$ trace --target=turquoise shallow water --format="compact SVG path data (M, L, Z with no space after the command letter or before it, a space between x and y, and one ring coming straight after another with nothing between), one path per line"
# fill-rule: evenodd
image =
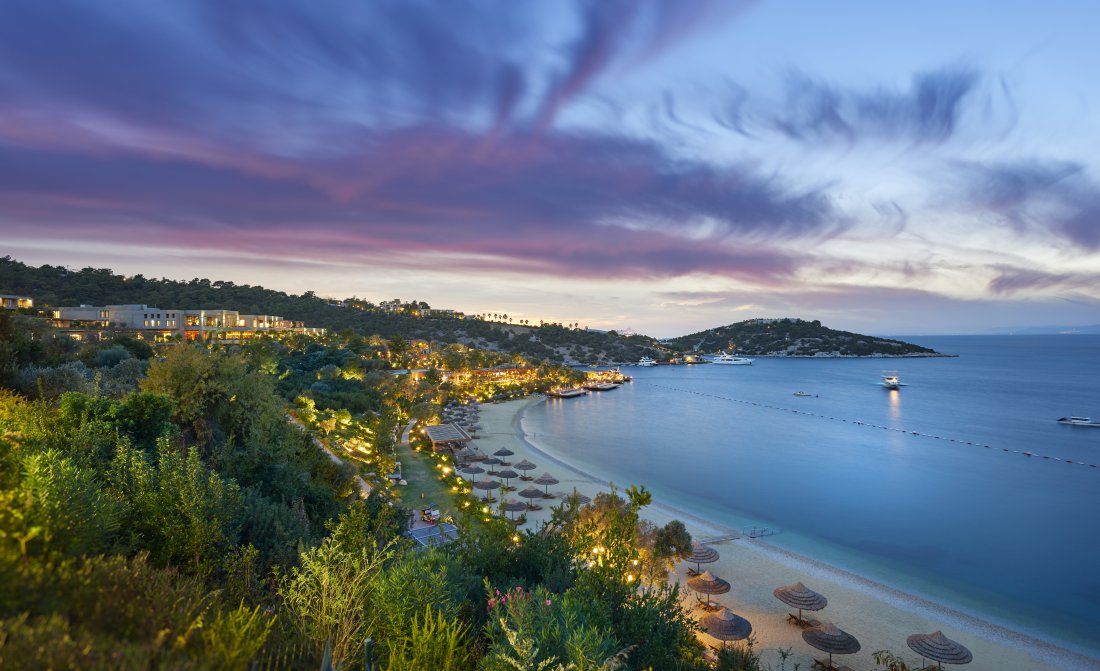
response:
M643 483L664 501L736 529L752 524L777 529L773 543L998 622L1096 652L1100 651L1100 435L1100 430L1062 426L1053 420L1068 414L1100 416L1100 336L915 337L910 340L960 357L931 359L757 359L753 366L631 367L635 382L613 391L533 406L525 414L525 426L532 437L578 465L615 476L621 484ZM906 386L892 393L877 384L883 368L896 369ZM798 389L815 395L805 399L791 395Z

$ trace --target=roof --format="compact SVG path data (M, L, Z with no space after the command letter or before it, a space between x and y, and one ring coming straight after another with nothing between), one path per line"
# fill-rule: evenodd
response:
M471 436L464 430L460 427L452 423L426 427L426 431L429 438L433 444L447 442L462 442L472 440Z

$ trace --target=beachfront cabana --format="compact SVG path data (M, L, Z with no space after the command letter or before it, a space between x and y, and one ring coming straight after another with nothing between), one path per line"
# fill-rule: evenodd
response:
M698 599L701 604L710 607L709 596L726 593L730 591L731 587L730 583L722 579L714 576L709 570L687 580L687 585L698 593L708 595L708 599L705 603L702 597Z
M506 461L506 458L514 455L514 452L506 448L501 448L494 452L493 455L500 458L502 465L509 465L509 462Z
M752 626L747 620L734 613L730 609L723 607L717 612L709 614L700 619L699 623L706 634L723 642L723 648L726 642L747 639L752 631Z
M533 483L544 486L543 498L553 498L553 495L548 492L548 486L553 485L557 485L560 481L547 472L535 479Z
M832 654L854 654L861 649L860 643L850 634L841 630L831 623L826 623L821 625L805 629L802 633L803 640L813 647L829 654L828 666L818 660L814 660L820 665L828 669L833 669Z
M513 469L503 469L496 472L495 476L505 480L505 489L509 491L513 489L507 482L520 476Z
M534 470L537 466L533 463L524 459L514 464L513 468L524 473L519 477L524 481L531 481L533 477L527 475L527 471Z
M924 664L924 658L930 659L937 662L937 667L942 669L942 663L959 665L970 663L973 659L972 653L964 646L946 637L942 631L937 631L930 634L918 634L910 635L907 639L907 644L913 651L922 656L922 668Z
M802 610L818 611L826 607L827 603L826 597L808 588L801 581L790 585L779 587L773 590L773 595L788 606L798 609L798 616L789 613L788 620L799 626L807 626L801 615Z
M693 543L693 552L683 560L697 563L696 570L688 569L688 573L689 577L699 575L701 571L701 563L711 563L716 562L719 558L719 553L714 549L699 543Z
M426 434L432 444L433 452L437 453L450 449L460 449L467 446L472 437L463 429L454 423L448 423L426 427Z

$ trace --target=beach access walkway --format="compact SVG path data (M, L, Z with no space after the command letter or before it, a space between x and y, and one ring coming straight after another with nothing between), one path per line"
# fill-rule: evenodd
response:
M286 414L287 419L301 430L311 436L314 443L335 463L342 465L346 463L341 459L316 435L312 435L308 428L296 417L290 414ZM364 499L368 498L372 490L371 486L365 480L361 475L356 474L354 478L355 482L360 498Z

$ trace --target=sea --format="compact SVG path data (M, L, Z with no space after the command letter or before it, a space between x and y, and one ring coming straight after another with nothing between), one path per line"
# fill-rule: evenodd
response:
M752 366L691 365L623 368L635 380L618 389L574 399L552 399L525 409L522 425L529 436L585 471L613 475L616 485L644 484L660 501L735 530L767 529L769 543L993 622L1097 656L1100 646L1100 428L1069 427L1055 421L1068 415L1100 417L1100 335L907 337L903 339L955 356L947 358L756 358ZM892 392L879 383L884 370L895 370L904 386Z

